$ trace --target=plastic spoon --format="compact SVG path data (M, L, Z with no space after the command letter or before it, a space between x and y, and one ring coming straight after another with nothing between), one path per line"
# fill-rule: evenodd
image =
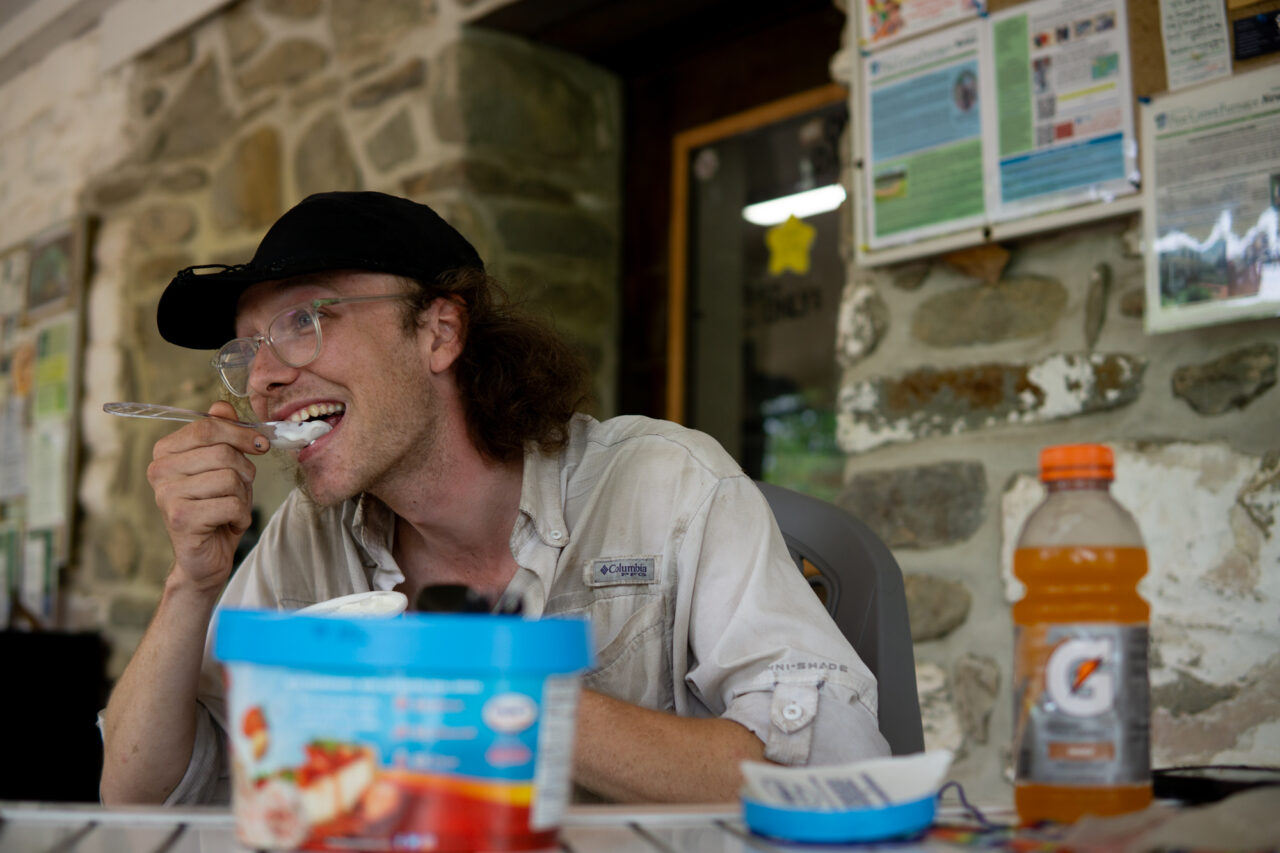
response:
M308 445L332 429L331 425L323 421L315 420L296 423L284 421L254 422L234 421L193 410L176 407L134 402L110 402L103 405L105 412L119 416L192 422L207 418L223 420L253 429L268 438L273 447L285 449L299 449Z

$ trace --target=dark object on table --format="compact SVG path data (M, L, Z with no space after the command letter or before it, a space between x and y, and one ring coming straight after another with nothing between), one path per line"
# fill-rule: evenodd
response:
M486 613L490 611L491 605L487 598L477 593L469 587L459 584L436 584L423 587L416 597L413 610L420 612L451 613Z
M1260 786L1280 784L1280 767L1271 767L1236 765L1204 765L1153 769L1153 794L1158 799L1173 799L1192 804L1215 802L1240 791Z

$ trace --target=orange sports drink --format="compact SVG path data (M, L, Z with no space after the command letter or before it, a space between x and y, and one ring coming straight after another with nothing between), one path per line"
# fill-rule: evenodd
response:
M1083 444L1046 447L1040 456L1040 476L1048 495L1026 520L1016 545L1013 572L1026 586L1026 595L1014 605L1014 726L1015 806L1023 824L1046 820L1071 822L1086 814L1107 815L1141 810L1151 803L1148 634L1149 606L1136 589L1147 570L1147 553L1136 520L1109 494L1113 475L1113 452L1104 445Z

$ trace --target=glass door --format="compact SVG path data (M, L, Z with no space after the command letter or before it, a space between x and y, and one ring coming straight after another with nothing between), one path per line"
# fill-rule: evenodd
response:
M672 303L668 409L671 417L717 437L750 476L828 499L834 498L842 481L843 456L835 444L836 318L846 270L839 251L844 222L840 146L848 119L847 90L830 85L687 132L676 139L672 249Z

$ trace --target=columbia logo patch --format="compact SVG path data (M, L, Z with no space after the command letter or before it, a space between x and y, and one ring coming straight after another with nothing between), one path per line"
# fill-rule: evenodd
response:
M656 559L652 557L621 557L600 559L592 562L590 568L589 585L596 586L630 584L644 584L653 583L656 579Z

